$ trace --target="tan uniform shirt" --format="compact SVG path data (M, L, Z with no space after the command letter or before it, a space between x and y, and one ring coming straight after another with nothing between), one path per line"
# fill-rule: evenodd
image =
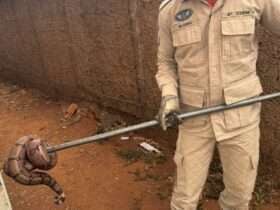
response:
M258 54L258 40L256 34L256 29L259 25L263 25L272 32L280 35L280 0L218 0L213 8L209 7L206 0L168 0L162 3L159 16L159 37L158 60L158 70L156 78L163 95L179 95L182 106L185 111L222 104L231 104L241 100L256 96L262 93L262 87L259 78L256 73L256 65ZM221 140L238 135L256 126L259 122L260 104L255 104L250 106L213 114L188 120L182 126L191 132L204 136L210 135L209 129L212 128L217 139Z

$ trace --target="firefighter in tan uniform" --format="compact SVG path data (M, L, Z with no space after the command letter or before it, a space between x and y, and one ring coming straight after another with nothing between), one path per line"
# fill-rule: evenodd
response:
M180 111L190 111L201 108L223 104L231 104L241 100L256 96L262 93L262 88L259 78L256 73L256 65L258 54L258 39L255 31L260 24L272 32L280 35L280 0L217 0L213 7L208 0L166 0L160 5L159 22L158 71L155 77L162 92L162 101L159 115L161 124L164 130L168 127L166 122L169 114ZM259 157L259 141L260 103L249 106L195 118L183 122L179 128L179 135L174 159L177 166L177 175L171 203L171 210L195 210L208 174L208 169L212 158L215 145L217 145L223 167L223 179L225 187L219 198L220 207L224 210L247 210L254 189Z

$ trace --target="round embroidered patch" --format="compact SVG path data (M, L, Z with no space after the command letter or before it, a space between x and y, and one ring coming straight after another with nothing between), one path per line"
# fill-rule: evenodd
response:
M191 9L187 9L183 10L177 13L176 16L176 20L179 21L183 21L188 19L192 16L193 12L193 10Z

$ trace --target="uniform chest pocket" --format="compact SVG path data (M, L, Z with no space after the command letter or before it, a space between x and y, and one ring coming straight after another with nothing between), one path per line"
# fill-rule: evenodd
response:
M255 25L256 21L254 16L239 16L235 17L227 17L222 20L222 26L221 24L222 29L223 51L223 58L226 59L241 58L248 53L252 52L253 51L257 48L255 40Z
M201 30L199 26L198 25L190 24L190 25L178 27L180 26L178 26L172 30L173 46L176 47L186 46L187 45L199 42L201 41Z

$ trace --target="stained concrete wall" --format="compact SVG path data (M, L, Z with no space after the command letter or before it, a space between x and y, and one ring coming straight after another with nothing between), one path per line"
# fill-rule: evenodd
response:
M44 91L61 96L81 98L93 100L123 111L140 116L153 116L158 107L159 99L159 93L154 78L156 70L156 49L157 45L156 26L159 0L123 0L119 1L113 0L1 0L0 5L0 76L39 88ZM280 65L280 39L267 33L261 32L261 53L259 63L259 70L266 92L274 92L280 89L279 75ZM273 161L280 167L279 155L280 151L279 143L280 133L280 101L275 100L265 104L263 111L263 145L262 150L266 155L262 156L268 162Z
M50 93L69 96L88 98L130 113L141 115L154 108L156 103L157 89L154 79L155 65L156 34L155 30L158 2L153 1L124 0L120 1L110 0L5 0L0 2L0 73L2 77L17 80L42 89Z

